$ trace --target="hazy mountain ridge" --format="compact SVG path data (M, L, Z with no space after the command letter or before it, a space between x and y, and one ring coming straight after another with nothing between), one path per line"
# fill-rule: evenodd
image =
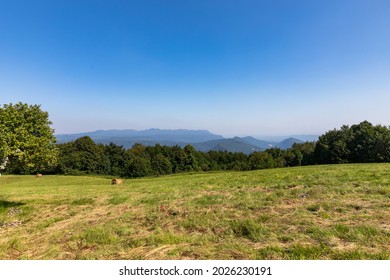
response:
M283 149L287 149L293 146L294 143L302 143L306 142L299 139L291 137L277 143L276 147Z
M56 135L57 139L61 142L65 142L74 140L83 136L89 136L95 140L104 140L105 143L109 139L132 139L136 140L161 141L186 142L201 142L218 139L223 139L222 136L213 134L206 130L187 130L183 129L173 130L164 130L158 129L152 128L154 129L140 130L134 130L130 129L120 130L99 130L91 132L87 132L74 134L60 134Z
M266 149L271 148L277 146L278 142L270 141L260 140L251 136L247 136L247 137L240 138L247 143L248 143L255 146L259 147L263 149Z
M283 149L288 149L295 143L303 143L304 141L298 138L290 137L279 142L262 140L249 136L244 137L224 138L223 136L214 134L206 130L188 130L184 129L172 130L152 129L144 130L134 130L130 129L120 130L99 130L90 132L71 134L60 134L56 135L59 144L75 140L84 136L90 136L95 142L105 144L113 143L128 148L132 147L136 142L148 146L152 146L157 144L171 146L178 145L182 147L188 144L192 145L197 150L205 152L213 150L218 151L241 152L247 154L257 151L262 151L269 148L275 147Z
M215 151L241 152L247 154L249 154L256 151L260 151L264 150L263 148L253 145L250 144L244 141L242 140L244 139L237 137L233 137L235 138L231 138L216 140L212 140L204 142L198 143L194 143L190 144L193 145L195 149L200 151L207 152L212 150Z

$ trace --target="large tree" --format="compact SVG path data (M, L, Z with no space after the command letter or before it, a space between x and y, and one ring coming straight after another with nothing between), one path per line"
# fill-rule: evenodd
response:
M318 163L349 163L390 162L390 129L387 127L379 125L374 126L368 120L351 126L351 127L343 125L339 130L334 129L321 136L316 144L314 152L315 161Z
M108 172L109 166L109 159L105 157L104 152L104 145L97 145L88 135L83 137L79 138L74 141L58 145L60 153L58 168L59 166L59 172L67 174L104 174Z
M350 127L345 125L338 130L331 130L320 136L315 146L314 155L317 163L324 164L332 164L347 163L349 162L350 150L348 147L348 144L353 138Z
M40 171L55 164L57 160L57 149L55 144L56 140L54 135L54 131L51 127L51 123L47 112L41 110L40 105L29 105L20 102L16 104L6 104L0 107L0 161L8 163L7 168L10 171L20 173L30 173Z
M389 162L390 158L390 131L387 127L379 125L374 126L369 121L365 121L351 126L351 132L352 136L351 141L347 143L347 145L350 151L350 162Z

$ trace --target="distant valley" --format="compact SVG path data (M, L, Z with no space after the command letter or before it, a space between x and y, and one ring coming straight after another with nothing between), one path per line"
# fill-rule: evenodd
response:
M138 143L148 146L153 146L157 144L171 146L178 145L182 147L188 144L192 145L196 150L205 152L212 151L218 151L241 152L247 154L257 151L263 151L269 148L275 147L283 149L288 149L295 143L302 143L306 141L316 141L318 137L313 135L308 136L303 134L300 138L288 137L281 141L273 141L261 140L250 136L244 137L224 138L223 136L214 134L206 130L188 130L184 129L172 130L155 129L139 130L126 129L124 130L101 130L90 132L71 134L60 134L56 135L58 143L64 143L72 141L84 136L90 136L96 143L109 144L111 142L124 147L129 148Z

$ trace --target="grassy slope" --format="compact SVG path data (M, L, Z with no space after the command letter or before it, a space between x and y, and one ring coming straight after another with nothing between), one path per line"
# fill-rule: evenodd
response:
M0 176L0 259L390 259L390 164L361 164L351 165L318 166L265 170L250 172L227 172L199 174L188 174L125 181L124 185L111 186L108 178L96 177L46 176L39 178L28 176Z

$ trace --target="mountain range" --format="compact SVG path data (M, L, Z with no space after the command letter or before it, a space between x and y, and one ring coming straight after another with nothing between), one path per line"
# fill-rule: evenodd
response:
M206 130L188 130L184 129L172 130L166 130L153 128L145 130L134 130L130 129L120 130L99 130L91 132L72 134L57 134L56 136L58 143L64 143L72 141L84 136L89 136L97 143L108 144L112 142L125 148L129 148L138 143L152 146L156 144L171 146L178 145L182 147L188 144L192 145L196 150L205 152L213 150L218 151L241 152L247 154L257 151L262 151L268 148L276 147L283 149L288 149L295 143L303 143L309 138L315 141L318 136L313 136L309 137L302 135L303 140L292 137L288 137L280 142L261 140L250 136L242 137L224 138L223 136L214 134Z

